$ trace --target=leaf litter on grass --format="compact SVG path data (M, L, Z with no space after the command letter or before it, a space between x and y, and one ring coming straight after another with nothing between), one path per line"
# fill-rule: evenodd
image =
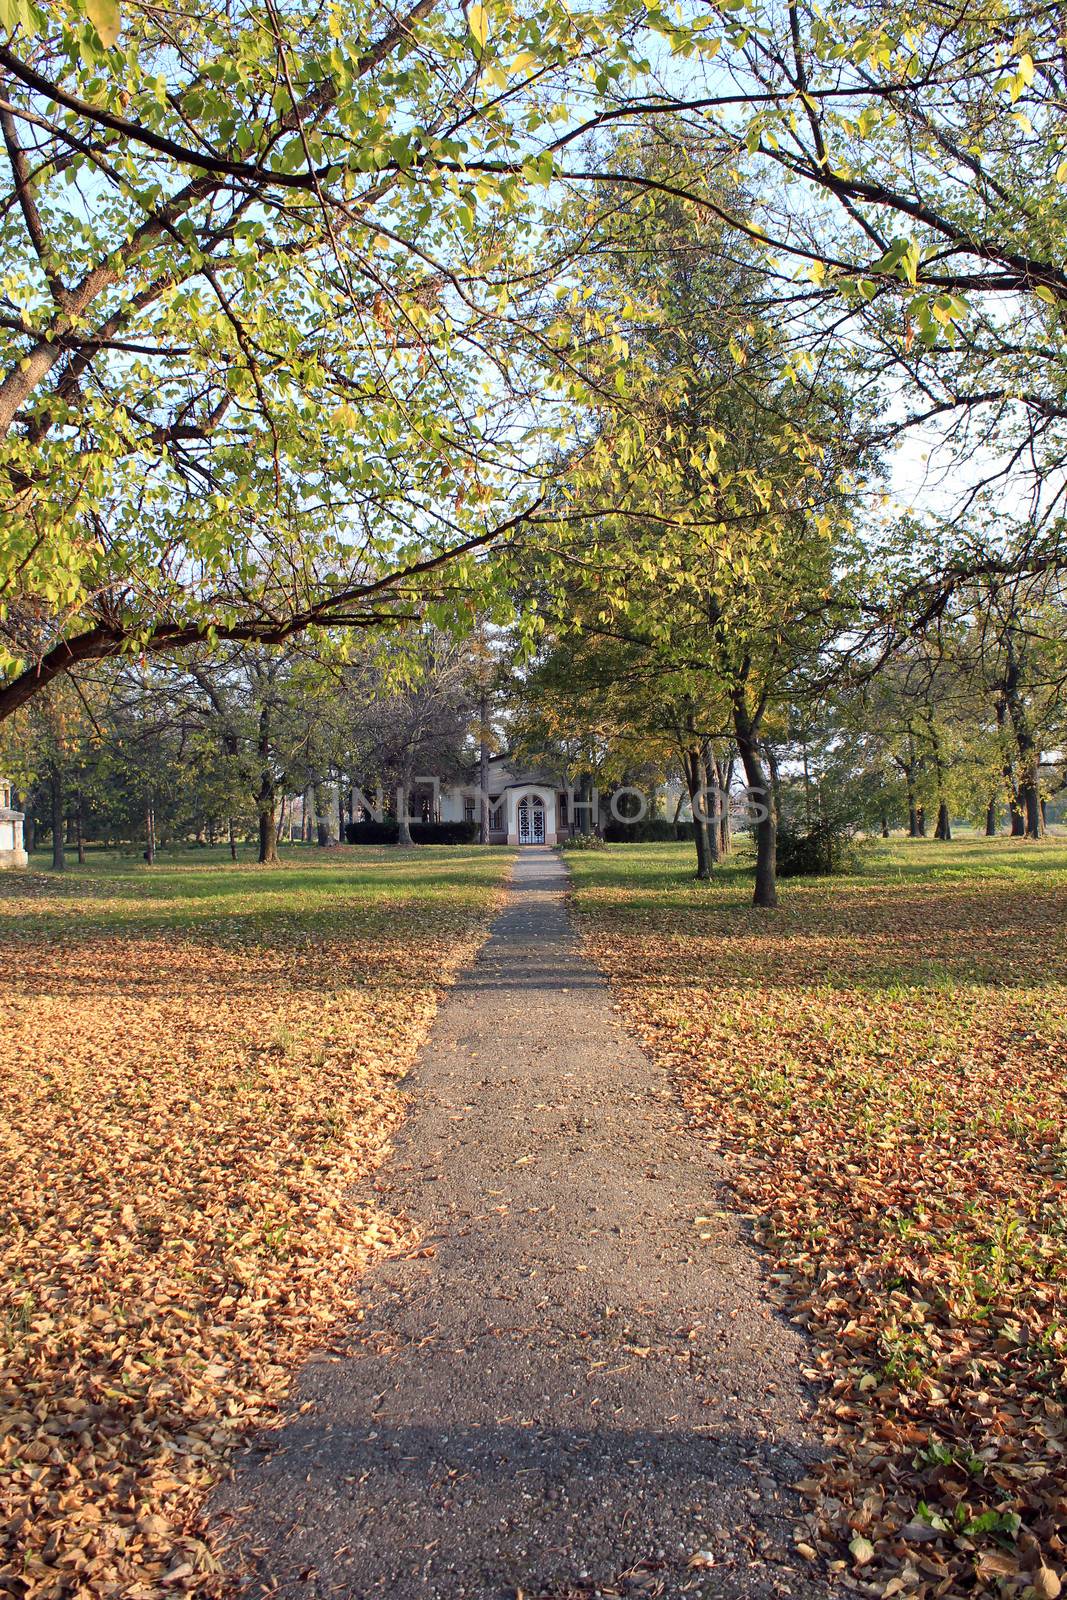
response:
M1050 1600L1067 1590L1067 1234L1063 1204L1067 1190L1067 892L1062 870L1043 883L827 884L793 889L773 917L729 905L713 891L691 906L619 882L578 896L590 953L611 976L623 1012L654 1058L673 1073L694 1120L726 1155L731 1183L771 1260L773 1284L793 1319L809 1332L830 1458L801 1485L812 1507L796 1535L802 1551L837 1568L844 1586L877 1597L993 1594Z
M384 927L350 900L338 906L327 938L294 915L274 942L241 943L241 919L225 919L225 939L167 927L107 930L107 901L76 939L35 935L30 897L16 955L0 982L0 1273L0 1591L26 1597L123 1595L134 1600L218 1587L218 1560L196 1529L195 1510L243 1430L269 1419L285 1392L295 1361L354 1306L354 1276L376 1251L408 1246L404 1222L352 1197L352 1186L378 1164L403 1104L399 1083L427 1032L441 988L474 953L495 894L487 881L463 907L401 898Z

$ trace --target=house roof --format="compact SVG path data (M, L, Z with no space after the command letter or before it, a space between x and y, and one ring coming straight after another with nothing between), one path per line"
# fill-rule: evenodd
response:
M503 752L489 758L490 788L493 793L501 794L512 788L537 786L555 790L567 788L565 780L561 774L542 767L513 767L514 756L507 752ZM471 770L469 782L477 783L479 768L476 764ZM506 770L501 774L501 768Z
M508 790L518 788L537 787L557 791L567 787L558 776L535 772L529 772L513 776L508 782L502 784L498 792L502 793Z

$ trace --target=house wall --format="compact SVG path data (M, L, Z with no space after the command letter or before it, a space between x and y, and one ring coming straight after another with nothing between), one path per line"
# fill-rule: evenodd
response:
M464 814L464 803L462 795L454 790L442 788L440 792L440 817L442 822L458 822L463 820Z
M0 817L0 869L26 867L28 863L28 857L24 848L23 837L24 815L4 807Z
M503 828L490 830L489 843L518 845L518 808L523 797L539 796L543 802L545 814L545 843L556 844L559 833L559 799L561 791L552 784L516 782L513 769L495 759L490 766L490 793L494 796L492 809L501 808L503 815ZM465 799L461 787L441 788L439 799L439 813L442 821L455 822L464 821ZM472 782L475 787L477 782L475 777Z

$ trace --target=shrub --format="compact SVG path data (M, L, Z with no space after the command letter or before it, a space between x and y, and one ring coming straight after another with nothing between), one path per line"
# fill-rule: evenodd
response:
M478 822L456 822L424 823L411 823L412 838L415 843L457 845L467 845L477 843L480 837L480 826Z
M399 830L397 822L388 818L380 822L370 820L346 824L345 833L347 842L351 844L376 845L381 844L393 844L397 842Z
M780 826L777 835L777 872L781 878L846 874L855 870L860 860L853 825L838 821L816 823L808 831L803 832Z
M601 850L605 848L605 840L597 834L577 834L573 836L566 836L559 840L559 848L567 850Z
M678 840L693 841L694 827L692 820L673 823L669 818L657 817L647 817L639 821L619 821L613 819L604 825L604 839L610 842L640 843L657 842L668 842Z
M456 821L431 823L411 822L410 829L413 844L425 844L465 845L478 842L481 830L477 822ZM397 844L399 835L399 826L395 820L387 818L380 823L372 820L346 824L345 832L349 844Z

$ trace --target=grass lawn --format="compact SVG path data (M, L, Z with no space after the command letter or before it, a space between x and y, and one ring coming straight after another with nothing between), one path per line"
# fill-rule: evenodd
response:
M290 850L278 870L230 865L223 852L187 852L155 864L99 855L65 873L0 873L0 1423L0 1591L27 1596L173 1594L214 1585L214 1558L195 1535L194 1510L239 1432L276 1405L298 1355L353 1303L353 1277L371 1251L397 1241L397 1224L349 1191L375 1165L402 1107L398 1081L425 1035L441 991L480 941L511 852L421 846L415 853L366 848Z
M874 1595L1058 1595L1067 1560L1067 1231L1067 841L968 840L952 843L892 841L873 849L862 872L848 878L786 882L776 913L750 908L751 876L729 866L707 887L692 881L692 845L624 846L570 857L589 952L607 969L632 1027L675 1080L695 1121L725 1154L733 1184L768 1256L768 1272L793 1317L808 1329L830 1459L804 1486L812 1507L797 1540L806 1554L836 1564L846 1586Z

